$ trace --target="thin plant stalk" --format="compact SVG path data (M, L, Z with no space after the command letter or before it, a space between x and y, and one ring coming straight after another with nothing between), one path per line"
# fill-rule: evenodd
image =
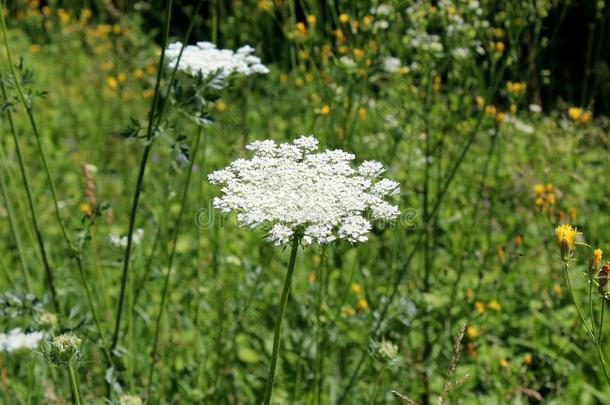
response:
M273 347L268 379L265 390L264 404L269 405L270 404L274 380L275 378L277 362L279 354L281 329L282 321L289 295L295 266L297 250L300 242L298 237L294 237L291 244L291 252L287 271L284 282L281 298L279 312L278 312L275 326Z
M133 236L138 205L149 155L153 144L153 140L155 125L153 125L159 100L160 86L163 69L165 61L165 51L167 47L173 0L167 0L165 12L165 23L161 48L161 53L158 64L156 80L153 99L149 113L146 137L146 143L141 160L139 168L130 214L129 227L127 237L127 245L124 258L119 299L115 321L114 331L111 343L111 350L115 349L119 339L121 319L123 310L130 260Z
M35 136L37 151L41 160L43 167L51 193L52 199L54 206L54 211L61 230L64 237L68 243L69 247L72 248L64 223L61 217L56 190L44 150L42 146L41 137L33 114L32 101L26 99L22 86L13 61L10 49L4 16L2 14L0 21L4 39L4 44L8 62L18 98L25 109L31 126ZM0 6L2 6L1 0L0 1Z
M600 341L591 328L584 315L584 314L575 298L571 284L569 274L569 264L568 260L564 260L564 273L568 289L572 300L576 308L581 321L584 325L587 333L592 342L595 346L599 360L601 364L607 384L610 388L610 374ZM603 312L600 318L600 328L599 335L601 338L601 333L603 318ZM593 325L594 320L590 319Z
M482 106L473 128L468 135L466 142L460 151L458 157L453 159L453 163L448 169L438 189L435 202L430 210L428 216L432 221L439 212L443 201L446 194L454 180L456 175L477 138L478 131L483 121L485 108L487 104ZM376 321L370 336L375 336L379 330L388 313L389 309L397 295L398 291L416 253L418 252L426 232L420 232L404 262L401 268L397 273L389 297L384 304ZM359 360L354 370L351 374L348 384L344 386L342 393L339 397L338 402L340 403L344 401L360 375L361 369L368 357L368 351L363 351ZM506 68L506 64L502 64L499 70L495 72L492 86L488 89L485 100L490 100L495 93Z
M70 379L70 384L73 396L74 402L77 405L81 405L80 394L75 372L73 367L70 363L68 366L69 377Z
M600 346L601 346L602 342L602 337L604 317L605 302L605 298L603 296L601 299L601 303L600 318L598 328L598 333L597 340Z
M0 190L5 203L9 227L15 243L19 259L21 271L23 275L26 288L28 292L32 292L25 254L24 254L20 236L16 221L15 215L6 184L5 176L3 170L0 170ZM2 146L0 144L0 159L2 162L6 162L6 155Z
M165 23L162 44L161 54L159 60L153 99L149 113L146 137L146 143L142 157L132 203L128 233L127 238L127 245L125 253L119 301L111 347L113 350L118 342L120 331L120 325L124 302L126 283L129 271L130 257L132 245L132 238L135 227L135 220L137 212L137 208L141 192L148 159L151 150L154 142L154 135L159 125L164 114L167 103L162 104L157 114L157 108L160 98L160 87L162 74L165 61L165 51L167 47L173 2L173 0L167 0L165 14ZM191 21L185 35L184 41L177 58L175 67L173 68L164 99L167 100L173 84L175 80L182 55L196 21L196 19L204 0L200 0L197 5L193 13L194 17Z
M194 147L187 173L184 187L182 193L179 213L177 218L173 236L172 245L168 261L168 268L165 276L161 299L156 319L154 337L151 353L151 362L149 371L147 392L149 399L152 384L152 380L157 357L157 349L160 332L160 328L165 305L169 291L169 286L178 239L180 233L180 229L184 213L186 209L188 193L190 189L190 182L192 177L193 167L196 159L203 130L201 126L199 126L194 145Z
M21 150L19 139L13 120L11 110L6 112L10 130L15 146L19 168L26 194L26 197L30 213L42 259L48 286L54 308L57 313L61 313L61 308L57 296L54 280L54 276L47 253L41 229L39 225L37 211L34 202L26 167ZM5 101L7 101L7 94L4 82L0 74L0 90ZM4 20L3 13L0 13L0 22L4 30ZM0 9L3 3L0 0Z

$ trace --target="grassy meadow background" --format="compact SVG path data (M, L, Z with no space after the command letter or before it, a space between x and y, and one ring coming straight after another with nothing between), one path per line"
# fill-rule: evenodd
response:
M581 233L570 270L574 297L596 321L606 301L587 275L587 264L595 247L610 254L609 48L610 6L606 1L532 0L386 0L231 0L181 1L75 0L57 1L2 1L6 24L0 53L1 93L0 134L0 330L46 331L44 342L66 331L82 339L80 358L74 368L82 404L130 403L123 394L137 395L148 404L261 404L271 355L275 322L290 250L265 242L265 232L240 229L234 217L212 209L211 202L221 189L209 183L206 175L248 155L245 145L254 140L290 141L301 135L314 134L324 149L342 149L356 155L358 162L373 159L383 163L387 176L401 184L398 221L376 225L367 243L309 246L300 250L282 328L281 349L272 400L274 404L386 404L415 402L461 404L610 404L610 389L566 284L554 227L569 222ZM230 79L230 86L191 106L203 110L210 122L200 126L167 91L172 72L165 64L158 70L169 6L169 42L210 41L225 49L251 44L271 73ZM0 351L0 404L63 404L75 401L67 368L50 366L43 341L36 350ZM127 235L141 160L145 149L150 151L135 217L139 238L133 243L122 319L116 328L125 250L110 239ZM599 348L610 355L610 316L600 322ZM56 289L54 301L36 234L43 238ZM151 114L159 73L159 100ZM149 122L159 123L147 139ZM456 335L461 356L454 353ZM54 186L50 185L41 150Z

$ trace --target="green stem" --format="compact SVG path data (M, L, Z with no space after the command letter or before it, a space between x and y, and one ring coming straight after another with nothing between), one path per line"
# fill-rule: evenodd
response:
M111 346L111 351L115 348L118 343L120 331L120 326L124 303L124 300L129 269L133 235L138 205L149 155L153 144L154 136L154 129L158 126L153 124L159 100L160 87L161 79L165 61L165 52L168 40L173 0L167 0L165 14L165 24L158 67L153 99L149 113L146 137L146 143L140 164L130 214L129 228L127 238L127 246L125 252L118 305L113 336ZM174 70L178 67L178 63Z
M20 265L27 291L32 292L25 256L23 251L23 247L21 243L21 239L16 221L15 215L6 184L4 172L0 170L0 190L6 206L8 222L9 222L9 227L13 236L19 259ZM7 162L6 155L1 144L0 146L0 159L3 163Z
M151 363L149 371L147 392L149 399L152 384L152 380L157 357L157 349L160 332L161 322L169 289L169 283L173 266L174 259L182 220L187 204L187 198L190 187L190 183L192 175L194 162L196 161L198 151L202 133L202 127L200 126L196 137L193 152L188 169L184 187L182 192L180 208L176 222L171 249L168 261L168 267L164 282L160 305L157 315L154 338L151 354Z
M39 223L27 172L20 145L19 140L12 116L11 110L7 110L7 116L11 133L15 147L20 172L26 194L27 201L38 244L40 250L47 281L55 311L59 314L61 310L56 291L54 281L54 277L47 254L44 241ZM0 74L0 90L5 101L8 101L5 85L2 77ZM4 20L3 13L0 13L0 24L4 30ZM2 1L0 0L0 9L2 9Z
M25 109L31 126L35 136L37 151L41 160L47 179L48 185L50 189L54 206L55 214L63 235L70 249L72 248L64 223L61 217L55 186L51 175L49 166L43 149L40 135L33 115L32 102L26 99L21 83L13 62L9 44L5 21L2 13L0 19L4 40L4 44L10 69L11 75L13 79L18 98ZM1 0L0 1L0 8L2 5Z
M68 370L70 379L70 383L73 396L74 402L77 405L81 405L79 390L78 385L76 378L76 376L73 368L72 365L68 365Z
M564 273L569 292L573 302L582 321L590 338L591 338L593 342L596 342L596 338L584 316L584 314L575 298L571 284L569 276L569 267L567 259L564 263Z
M601 299L601 304L600 319L598 327L598 335L597 340L601 346L602 339L603 323L604 319L605 299L603 296Z
M270 369L265 392L264 404L269 405L271 400L272 391L276 370L278 355L279 355L280 341L281 325L291 287L292 278L295 266L296 256L299 244L299 237L294 237L291 244L291 252L287 271L283 287L280 304L280 308L277 317L275 326L273 348Z

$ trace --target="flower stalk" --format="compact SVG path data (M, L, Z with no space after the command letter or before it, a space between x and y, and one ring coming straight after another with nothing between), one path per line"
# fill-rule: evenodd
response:
M291 244L291 252L287 271L284 282L280 303L280 307L278 312L275 326L273 347L268 379L265 390L264 404L269 405L270 404L274 380L275 378L277 362L279 354L280 344L281 326L287 302L291 287L293 273L295 266L297 252L300 241L299 236L293 236Z

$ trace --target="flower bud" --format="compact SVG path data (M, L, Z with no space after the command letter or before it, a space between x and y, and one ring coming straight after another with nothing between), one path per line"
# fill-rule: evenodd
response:
M597 277L598 285L599 292L605 297L610 297L610 285L609 281L610 277L610 262L607 262L600 270Z
M53 341L49 345L45 352L45 356L51 365L59 367L73 364L79 359L81 350L82 342L80 338L71 334L63 334L54 337Z

